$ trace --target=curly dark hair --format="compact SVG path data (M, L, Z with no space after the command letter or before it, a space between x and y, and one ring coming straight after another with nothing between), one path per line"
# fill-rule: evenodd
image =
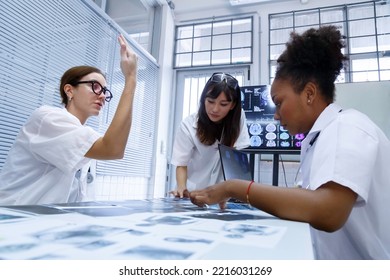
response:
M229 146L233 146L239 136L240 130L241 108L241 90L237 81L235 88L233 88L224 80L220 82L214 82L211 77L203 89L200 100L200 105L198 111L197 132L196 134L202 144L209 145L214 144L216 140L220 140L222 144ZM220 123L215 123L210 120L205 109L205 101L207 97L215 99L223 92L224 92L228 101L232 101L235 105L235 106Z
M336 26L331 25L327 26L323 26L317 29L313 28L307 30L301 36L293 31L290 35L290 39L286 44L286 50L280 56L277 61L277 67L275 79L288 79L293 85L295 92L301 92L308 82L315 82L319 86L321 93L327 102L333 103L335 95L335 87L334 82L348 59L340 50L345 47L344 36L343 37Z

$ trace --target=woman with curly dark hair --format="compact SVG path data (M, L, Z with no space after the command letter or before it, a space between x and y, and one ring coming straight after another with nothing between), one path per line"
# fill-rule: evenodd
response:
M301 148L301 163L296 187L283 188L239 180L227 181L190 194L193 203L200 205L218 203L223 208L227 199L231 197L243 200L260 209L280 218L310 223L315 250L317 259L390 259L390 225L388 221L390 194L389 166L387 162L390 157L390 142L382 131L365 115L353 109L344 109L334 103L335 93L335 82L347 58L341 51L344 46L343 36L335 26L324 26L317 29L310 29L302 34L292 33L286 49L277 60L276 76L271 88L271 95L276 107L275 119L293 135L299 133L307 134Z
M219 158L218 147L219 143L239 149L249 146L249 137L245 119L245 115L241 107L241 91L237 80L232 76L226 73L222 73L218 72L213 74L206 83L201 95L198 112L189 116L183 120L177 132L173 148L173 153L171 163L176 166L176 176L177 188L170 193L178 197L188 196L187 190L201 189L223 180L223 175Z

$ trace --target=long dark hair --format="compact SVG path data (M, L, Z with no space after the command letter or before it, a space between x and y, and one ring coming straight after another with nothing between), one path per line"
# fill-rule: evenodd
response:
M207 82L202 92L200 99L200 104L198 112L197 132L196 134L202 144L209 145L214 144L216 140L220 140L222 144L229 146L233 146L237 139L240 133L241 105L241 91L237 81L235 78L228 74L222 73L214 73ZM228 101L234 102L235 106L224 118L221 123L216 123L210 120L205 109L205 102L206 98L216 99L223 92L224 92Z
M328 25L330 26L323 26L317 29L312 28L307 30L301 35L295 33L291 33L289 42L286 43L287 48L280 56L277 61L277 67L275 79L288 79L294 87L295 92L301 92L308 82L313 82L318 84L322 94L329 103L334 102L335 91L335 87L334 83L345 63L348 58L340 50L345 46L344 38L336 26Z

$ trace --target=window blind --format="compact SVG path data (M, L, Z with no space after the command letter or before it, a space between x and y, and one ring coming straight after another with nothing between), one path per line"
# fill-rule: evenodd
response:
M108 86L115 97L105 107L99 116L90 118L87 124L103 134L112 120L124 85L124 79L120 70L120 57L117 37L122 31L102 10L89 0L40 1L20 0L18 1L0 1L0 170L4 165L7 155L20 129L34 109L42 105L62 106L58 87L62 75L68 68L78 65L91 65L97 67L106 73ZM153 58L128 36L124 34L139 57L136 95L134 103L133 122L124 159L112 161L98 161L96 170L98 175L151 177L152 171L152 162L154 149L157 107L157 86L158 66Z

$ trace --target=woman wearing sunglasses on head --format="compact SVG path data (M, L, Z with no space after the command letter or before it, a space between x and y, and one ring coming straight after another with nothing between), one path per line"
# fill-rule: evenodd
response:
M275 118L293 135L299 133L308 133L301 146L301 166L302 180L297 188L283 188L239 180L227 181L190 194L192 202L200 206L218 203L223 208L227 199L231 197L245 201L258 208L280 218L309 223L317 259L390 259L390 227L389 218L390 184L389 175L390 143L386 136L368 117L354 109L344 109L334 103L335 81L347 59L341 50L344 46L343 38L339 30L334 26L324 26L317 29L310 29L302 34L292 33L286 49L277 60L277 68L275 78L271 88L271 95L276 107Z
M189 116L182 121L175 138L171 163L176 166L176 177L177 189L170 192L176 197L188 197L188 190L200 189L223 180L223 176L219 157L218 146L219 143L239 149L249 146L249 138L244 113L241 107L241 92L237 81L233 76L223 73L214 73L207 82L201 95L198 112Z
M11 205L76 202L88 199L86 192L88 167L91 159L103 160L118 159L123 157L131 126L133 101L136 86L137 66L137 57L127 43L124 37L120 34L119 39L121 60L120 66L125 79L125 85L115 114L112 121L105 134L101 136L91 128L84 125L90 116L98 116L105 103L110 101L113 96L106 86L106 78L99 69L89 66L77 66L69 69L63 74L60 84L60 92L64 109L45 105L35 110L26 123L21 129L10 152L0 175L0 205Z

